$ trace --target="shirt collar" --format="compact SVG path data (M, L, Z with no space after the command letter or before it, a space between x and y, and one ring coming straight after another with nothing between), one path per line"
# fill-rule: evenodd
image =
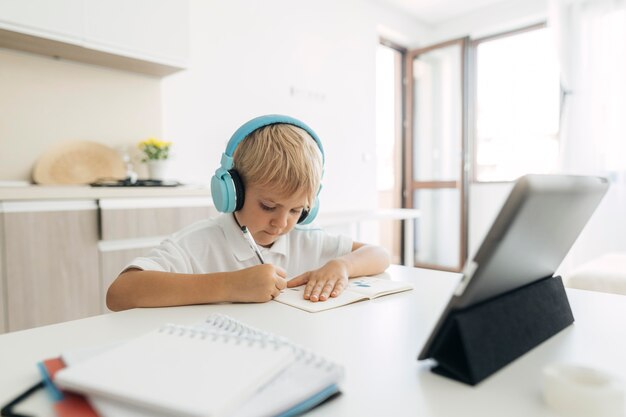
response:
M277 239L269 250L272 253L283 255L287 256L287 251L289 234L285 234L287 235L282 235Z
M226 238L228 244L238 261L245 261L257 257L246 241L239 226L235 220L233 213L226 213L217 217L216 221L222 230ZM274 254L286 255L288 243L287 235L281 235L274 243L271 248L268 249L258 246L262 253L267 251Z

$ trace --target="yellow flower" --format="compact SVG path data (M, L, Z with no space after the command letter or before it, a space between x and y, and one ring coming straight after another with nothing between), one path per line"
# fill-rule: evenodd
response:
M152 137L139 142L138 147L144 154L143 162L150 160L163 160L168 158L169 154L169 149L173 143L171 142L165 141Z

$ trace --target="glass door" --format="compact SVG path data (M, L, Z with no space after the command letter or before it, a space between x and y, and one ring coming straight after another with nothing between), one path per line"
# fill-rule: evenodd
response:
M407 125L405 141L405 187L403 195L405 206L421 210L421 216L416 223L414 234L415 266L460 272L467 256L468 159L467 144L467 61L469 42L467 37L412 51L407 54Z

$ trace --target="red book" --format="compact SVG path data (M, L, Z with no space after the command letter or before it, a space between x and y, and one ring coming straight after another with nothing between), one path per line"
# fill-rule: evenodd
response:
M45 360L39 363L38 366L41 373L44 384L54 401L53 406L54 410L58 417L98 417L98 415L93 409L84 396L61 390L54 385L54 375L60 370L67 367L60 357Z

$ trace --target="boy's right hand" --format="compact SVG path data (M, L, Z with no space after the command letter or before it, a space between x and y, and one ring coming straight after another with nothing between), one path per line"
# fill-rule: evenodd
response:
M225 284L227 301L240 302L266 302L271 300L277 296L282 289L286 288L287 283L285 270L277 266L270 264L263 264L247 268L227 274Z

